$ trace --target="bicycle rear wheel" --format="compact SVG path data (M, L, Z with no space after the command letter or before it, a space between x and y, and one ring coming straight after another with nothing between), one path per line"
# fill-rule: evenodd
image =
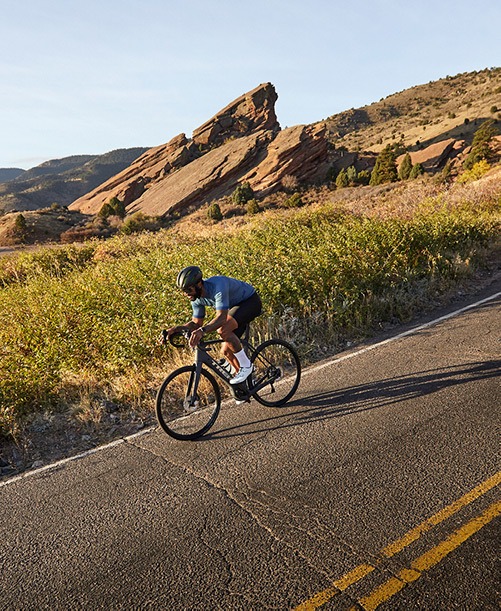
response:
M156 413L159 424L166 433L177 440L193 440L203 435L209 430L216 420L220 409L221 397L219 386L211 374L202 369L196 394L193 394L193 387L197 368L193 365L179 368L170 374L165 380L157 393L156 402Z
M299 357L293 346L284 340L276 339L271 339L258 346L250 357L254 367L251 382L251 388L265 382L266 385L252 396L260 403L267 406L279 406L285 404L295 393L300 383L301 369Z

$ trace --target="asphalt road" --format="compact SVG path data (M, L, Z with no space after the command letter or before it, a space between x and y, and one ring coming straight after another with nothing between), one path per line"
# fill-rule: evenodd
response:
M0 609L316 609L436 609L487 610L500 608L499 544L501 469L499 455L501 396L501 296L386 343L368 345L306 369L295 401L283 408L266 408L257 404L225 405L211 435L198 442L175 442L157 428L80 458L0 484Z

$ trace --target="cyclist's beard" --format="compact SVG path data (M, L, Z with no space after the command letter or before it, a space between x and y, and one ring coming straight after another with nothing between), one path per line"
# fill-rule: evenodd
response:
M195 298L197 299L201 297L202 295L202 287L196 286L195 287Z

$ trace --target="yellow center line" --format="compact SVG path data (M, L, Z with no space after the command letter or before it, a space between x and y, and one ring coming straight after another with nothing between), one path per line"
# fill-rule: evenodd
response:
M444 508L411 530L396 541L382 549L380 553L384 558L390 558L398 553L414 542L430 529L444 521L475 500L496 486L501 483L501 470L454 502ZM296 607L294 611L314 611L340 592L359 581L374 570L384 560L381 558L371 564L361 564L333 582L332 586L316 594L311 598Z
M411 563L411 568L401 570L396 577L391 578L368 595L358 601L365 611L374 611L379 605L388 600L402 589L409 583L416 581L424 572L437 564L474 534L496 517L501 515L501 501L497 501L481 514L458 529L446 539L433 548L423 554Z

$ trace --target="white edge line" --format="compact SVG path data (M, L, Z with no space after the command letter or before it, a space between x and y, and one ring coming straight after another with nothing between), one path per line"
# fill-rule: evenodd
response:
M31 476L40 474L46 471L56 469L70 462L78 460L98 452L98 451L105 450L129 441L135 438L151 432L157 427L153 426L144 429L138 432L111 442L107 444L93 448L77 455L68 457L33 470L27 471L0 483L0 488Z
M501 291L479 301L443 316L377 343L363 348L340 357L335 357L321 364L312 367L303 372L303 376L311 374L342 361L350 359L402 338L416 333L422 330L459 315L466 311L470 310L496 298L501 296ZM20 474L0 483L0 488L16 482L23 479L60 467L66 464L83 458L103 450L106 450L143 435L151 432L156 429L156 426L152 426L131 435L92 449L74 456L69 457L33 470Z

